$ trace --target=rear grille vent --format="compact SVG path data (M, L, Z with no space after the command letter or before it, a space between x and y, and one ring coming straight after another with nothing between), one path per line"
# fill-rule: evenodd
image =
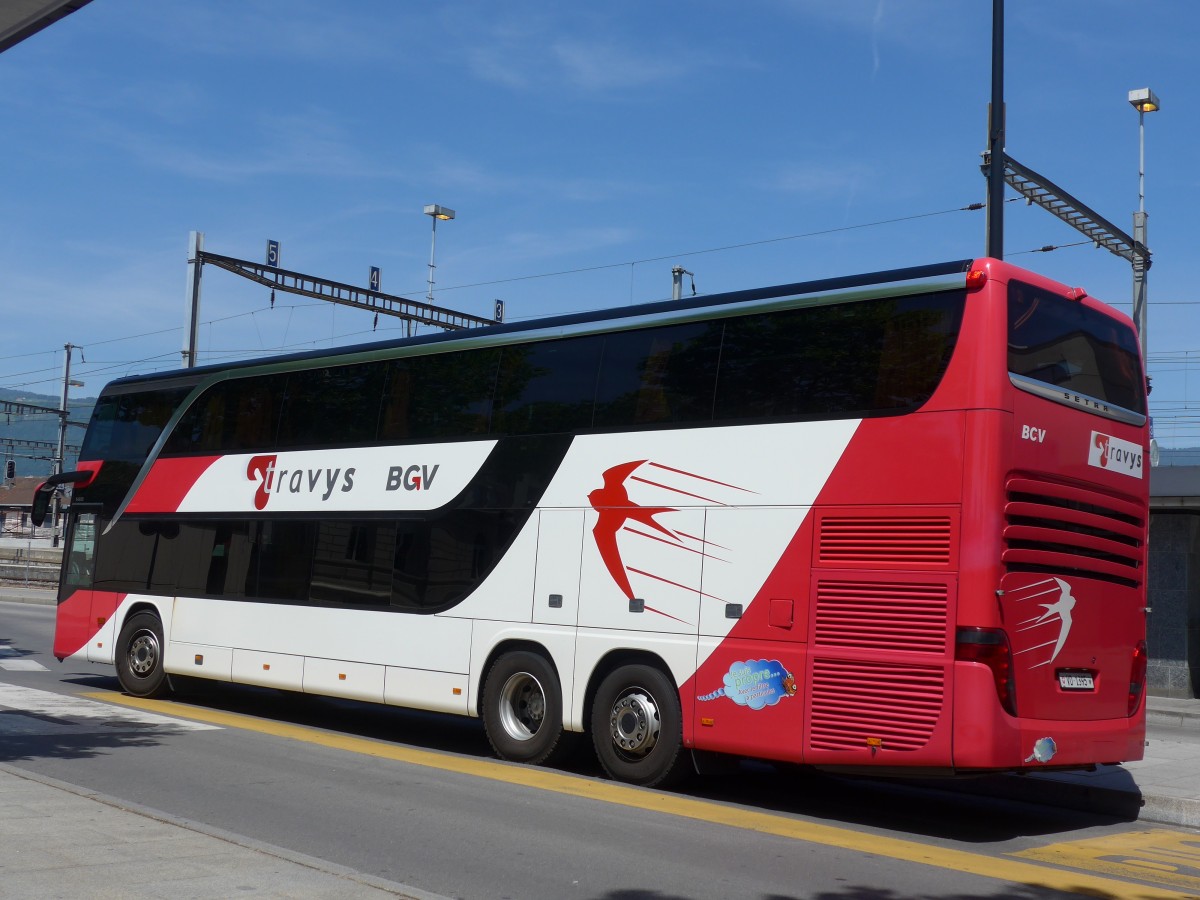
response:
M1006 485L1006 498L1003 561L1008 572L1026 572L1072 574L1137 587L1144 579L1146 507L1141 504L1083 488L1021 477L1010 477Z
M943 584L881 583L820 580L817 585L817 600L813 642L818 646L906 652L944 653L947 640L948 588Z
M949 516L874 517L825 516L820 523L818 561L823 564L850 565L896 565L944 566L950 563L951 523Z
M941 668L815 659L813 665L812 688L812 713L809 743L811 749L829 751L862 750L874 745L883 750L908 751L918 750L928 743L940 717L944 699L944 676Z

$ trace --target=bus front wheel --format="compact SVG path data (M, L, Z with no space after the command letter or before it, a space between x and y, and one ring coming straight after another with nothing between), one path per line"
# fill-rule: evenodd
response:
M493 664L486 678L483 697L483 716L487 737L496 754L504 760L539 765L554 761L564 754L568 744L563 729L561 687L555 668L541 655L527 651L515 651L500 656Z
M682 773L682 716L678 691L671 679L652 665L623 665L607 676L598 687L592 706L591 731L596 752L603 768L614 779L646 787L664 786L676 780Z
M116 651L116 664L119 681L123 689L132 696L146 698L162 696L170 690L164 667L163 654L163 631L161 622L157 615L143 611L134 614L125 621L118 639Z

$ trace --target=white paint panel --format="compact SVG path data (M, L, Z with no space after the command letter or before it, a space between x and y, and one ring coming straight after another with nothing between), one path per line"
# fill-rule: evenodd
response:
M584 529L584 512L580 510L547 509L540 512L534 592L533 619L536 623L573 626L577 624L580 592L580 567Z
M657 515L654 520L663 530L632 521L626 523L615 535L623 572L633 596L629 597L600 553L594 540L587 541L582 561L579 623L581 627L606 628L696 635L699 614L704 512L696 509L680 509ZM601 514L589 509L585 516L585 526L588 532L595 533ZM642 612L631 612L631 601L642 601Z
M468 598L445 612L443 616L455 618L481 618L526 623L531 622L534 584L534 569L538 537L538 517L536 513L530 516L521 531L493 570Z
M266 652L331 659L347 659L374 665L394 665L467 674L469 665L472 621L439 615L326 608L195 598L177 598L171 638L176 641L259 650Z
M385 699L387 703L407 707L462 715L467 714L468 677L461 674L394 667L387 667L385 679Z
M287 654L267 653L256 650L244 650L235 648L233 652L232 675L234 682L299 691L302 687L303 675L303 657Z
M88 643L86 657L89 662L111 664L115 661L116 621L124 621L125 616L122 610L128 606L129 602L127 598L114 614L93 634Z
M307 657L304 661L303 690L307 693L344 697L350 699L381 703L384 699L385 667L352 662Z
M497 442L493 440L400 446L232 455L219 458L200 477L180 502L180 512L252 512L265 509L273 512L429 510L443 506L460 493L478 471Z
M700 634L724 637L738 621L725 617L728 604L740 604L747 610L808 514L809 508L781 507L725 508L709 509L706 520L704 573L703 571ZM807 589L807 584L789 586L793 593L789 595L798 599ZM804 558L808 560L809 548L804 547Z
M165 668L168 673L226 681L232 680L232 669L233 649L225 647L168 641L165 660Z
M697 496L676 495L671 506L770 505L811 506L862 420L848 419L832 421L578 436L541 502L542 507L588 507L588 493L604 486L603 474L614 466L638 460L679 471L675 474L646 466L635 475L686 489ZM703 484L699 479L711 479L713 483Z

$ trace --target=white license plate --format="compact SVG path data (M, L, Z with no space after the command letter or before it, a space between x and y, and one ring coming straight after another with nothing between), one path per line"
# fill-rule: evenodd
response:
M1094 680L1091 674L1064 673L1060 673L1058 677L1060 683L1060 687L1065 690L1094 690Z

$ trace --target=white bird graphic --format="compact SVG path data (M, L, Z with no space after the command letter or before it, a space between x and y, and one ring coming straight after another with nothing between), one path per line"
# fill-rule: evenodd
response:
M1071 593L1070 585L1058 578L1053 578L1059 587L1060 597L1056 602L1048 604L1039 604L1045 611L1041 616L1031 621L1027 628L1032 628L1044 623L1052 621L1057 618L1060 624L1059 635L1055 644L1053 653L1048 661L1040 665L1045 665L1053 662L1064 646L1072 625L1072 613L1076 600Z

